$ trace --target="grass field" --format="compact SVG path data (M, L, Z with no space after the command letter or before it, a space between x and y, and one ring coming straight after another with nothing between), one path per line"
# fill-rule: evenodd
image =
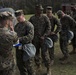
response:
M59 58L63 56L61 52L59 47L59 43L57 42L55 45L55 62L53 66L51 67L52 71L52 75L76 75L76 57L75 59L76 55L71 55L69 59L71 62L71 63L63 65L61 63L60 65ZM25 15L26 19L28 20L29 19L31 15ZM69 46L69 51L73 50L72 49L72 46L70 44ZM41 72L45 72L45 68L44 66ZM43 74L38 74L41 75Z

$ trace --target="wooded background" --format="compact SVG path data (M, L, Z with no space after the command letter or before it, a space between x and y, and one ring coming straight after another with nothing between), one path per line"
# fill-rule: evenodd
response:
M75 5L76 1L76 0L0 0L0 8L5 7L11 7L15 10L19 9L23 9L25 11L23 12L30 13L34 13L34 6L37 4L42 4L45 10L46 6L48 6L49 5L53 7L53 11L55 12L60 9L61 9L61 5L66 3L70 4L74 3Z

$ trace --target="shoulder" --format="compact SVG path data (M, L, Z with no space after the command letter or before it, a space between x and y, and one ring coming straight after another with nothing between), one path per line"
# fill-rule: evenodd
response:
M34 28L33 24L31 22L27 21L25 22L27 27L30 28Z
M48 17L47 16L43 14L42 17L43 19L44 17L45 21L50 21Z
M43 19L44 18L49 18L44 14L42 14Z
M75 20L69 15L67 15L67 18L70 20Z
M70 15L66 15L63 17L67 18L71 18L71 16Z

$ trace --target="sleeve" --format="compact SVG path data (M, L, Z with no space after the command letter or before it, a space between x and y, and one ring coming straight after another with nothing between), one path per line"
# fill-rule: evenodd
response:
M17 30L18 22L14 27L14 31L17 32Z
M19 37L20 44L21 42L23 44L32 42L32 41L34 37L34 29L33 25L29 22L27 25L27 35L23 36L24 37Z
M55 18L55 23L57 26L55 30L55 32L56 34L61 31L61 24L59 20Z
M10 31L13 41L13 43L16 43L18 39L17 33L14 31Z
M76 29L76 21L71 17L69 17L69 19L70 29L72 30Z
M46 27L44 35L43 34L44 37L49 35L51 31L51 23L48 17L45 17Z

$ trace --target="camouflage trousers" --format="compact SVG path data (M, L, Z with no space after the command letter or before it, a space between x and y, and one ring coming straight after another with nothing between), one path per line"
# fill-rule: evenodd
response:
M50 67L50 60L48 52L47 48L48 49L46 45L42 44L44 43L38 39L34 40L33 39L33 44L34 44L36 48L36 51L35 62L38 67L42 62L43 61L43 62L45 66L46 67ZM41 60L41 59L42 59L42 60Z
M48 48L49 56L51 60L54 60L54 41L53 43L53 47L52 48Z
M20 50L16 49L16 59L18 68L20 72L20 75L35 75L35 70L33 62L34 58L32 58L25 62L23 60L23 50Z
M0 75L15 75L15 72L13 68L7 68L3 70L0 70Z
M60 34L60 40L59 38L60 42L60 48L64 56L68 56L69 55L68 46L68 38L66 34Z

